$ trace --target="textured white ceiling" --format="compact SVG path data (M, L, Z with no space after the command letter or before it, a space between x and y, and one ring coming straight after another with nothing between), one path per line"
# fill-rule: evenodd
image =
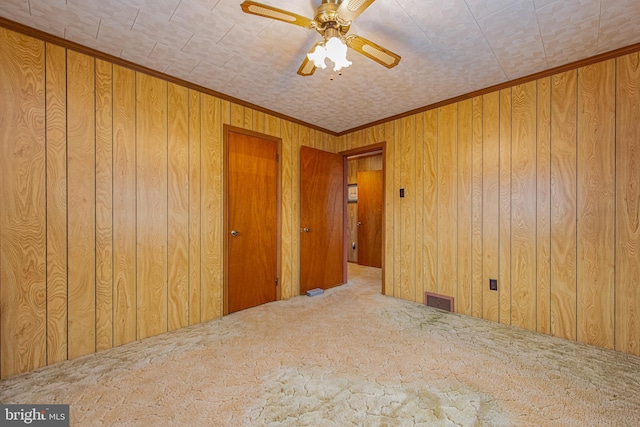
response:
M330 82L331 69L319 70L311 77L299 77L296 72L305 54L320 37L315 31L243 13L240 7L241 0L0 0L0 16L292 117L335 132L339 132L479 89L640 42L640 0L376 0L352 25L350 34L358 34L399 54L403 58L397 67L389 70L353 51L347 55L354 64ZM322 0L261 0L267 4L312 18L314 9Z

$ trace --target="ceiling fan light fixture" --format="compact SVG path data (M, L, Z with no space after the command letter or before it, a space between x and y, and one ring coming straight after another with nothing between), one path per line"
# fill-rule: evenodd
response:
M347 46L341 38L337 37L331 37L326 43L325 47L326 55L330 60L334 62L334 66L333 71L338 71L349 66L353 63L346 58L347 50Z
M326 47L325 49L324 43L319 43L313 52L307 54L307 58L314 63L315 67L323 69L327 68L326 67L325 60L327 56Z
M326 64L325 62L328 57L334 64L333 71L338 71L349 66L353 63L346 58L347 51L347 47L343 40L339 37L331 37L324 43L319 43L313 52L307 54L307 58L314 63L315 66L322 69L326 69Z

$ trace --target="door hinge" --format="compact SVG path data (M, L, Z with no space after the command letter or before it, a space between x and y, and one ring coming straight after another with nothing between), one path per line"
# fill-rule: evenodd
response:
M276 154L276 162L279 162L280 161L280 157L279 154Z
M279 280L278 277L275 278L275 282L276 288L278 285Z

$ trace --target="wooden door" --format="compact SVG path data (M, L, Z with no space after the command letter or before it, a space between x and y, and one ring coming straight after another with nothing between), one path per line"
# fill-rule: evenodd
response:
M228 135L227 237L227 263L228 267L227 286L227 312L230 313L276 300L277 293L277 193L277 142L229 130Z
M383 179L382 170L374 171L358 172L357 176L358 194L358 264L363 265L382 268L382 231L383 227L382 222L383 198Z
M328 289L346 282L346 264L342 261L346 259L345 232L346 200L344 180L346 174L343 156L303 146L301 150L301 231L300 291L302 295L308 290L317 288Z

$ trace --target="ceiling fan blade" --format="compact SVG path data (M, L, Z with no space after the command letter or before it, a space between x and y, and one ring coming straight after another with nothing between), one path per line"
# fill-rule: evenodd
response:
M281 21L300 26L311 29L316 28L316 23L310 19L285 10L280 9L267 5L252 1L244 1L241 5L242 11L246 13Z
M315 71L317 67L315 65L313 61L309 60L309 59L305 54L304 60L296 73L302 76L311 76ZM312 48L310 49L309 53L313 53L317 45L322 42L317 42L319 43L314 44Z
M338 9L337 13L340 18L345 21L352 22L356 18L376 0L343 0Z
M350 35L345 38L347 46L375 61L388 68L394 68L400 61L401 57L398 55L364 38L356 35Z

